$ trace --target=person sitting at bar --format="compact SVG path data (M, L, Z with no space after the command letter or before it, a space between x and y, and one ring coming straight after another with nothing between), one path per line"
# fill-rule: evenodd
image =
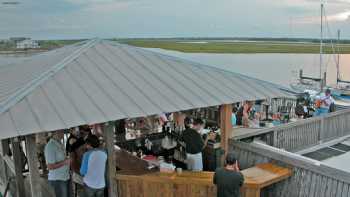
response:
M185 130L183 133L182 139L185 144L187 169L189 170L196 171L203 171L202 151L205 147L208 141L208 136L204 141L201 136L200 133L204 125L204 122L200 119L195 119L193 123L193 128L189 128L189 120L190 119L186 118L185 123L187 125Z
M226 164L224 168L218 168L215 172L213 179L213 183L217 186L217 197L239 197L240 195L240 188L243 184L244 180L244 178L238 166L238 162L235 156L232 152L229 152L226 157L225 165Z
M67 159L66 156L64 146L61 142L64 136L64 131L60 130L53 133L52 137L46 145L44 151L47 167L49 171L48 178L49 185L53 188L55 195L61 197L70 197L71 193L70 175L69 172L70 159Z
M253 102L251 101L248 101L244 102L243 106L241 106L238 110L236 117L236 121L237 125L243 125L245 127L249 127L249 114L252 109L253 105Z
M84 197L104 197L104 190L106 186L105 180L106 166L107 158L107 154L105 150L99 148L100 144L98 137L95 135L90 135L86 141L86 148L89 150L83 156L82 164L81 166L80 173L83 177L84 187Z

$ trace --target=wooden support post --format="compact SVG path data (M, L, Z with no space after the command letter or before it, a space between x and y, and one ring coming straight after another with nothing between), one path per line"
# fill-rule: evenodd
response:
M220 106L220 123L221 141L221 147L224 151L224 153L222 157L221 162L222 166L224 164L224 160L228 150L228 140L231 135L232 129L232 124L231 120L232 116L232 105L230 104L225 104Z
M29 176L30 180L31 196L34 197L40 197L42 196L41 192L40 181L40 174L38 168L38 163L37 150L36 139L35 135L29 135L25 137L26 143L26 149L28 162L29 172L30 172Z
M114 124L111 122L105 124L103 129L106 146L108 157L108 163L107 167L108 177L107 184L108 182L108 191L109 197L117 197L118 193L115 180L116 172L116 160L114 150Z
M7 139L3 139L5 140L1 140L1 152L2 156L6 155L10 155L10 151L9 140Z
M16 137L11 139L12 148L14 165L15 165L15 174L16 192L16 197L25 197L25 193L24 178L22 172L22 166L23 162L22 159L20 143L21 143L20 139Z
M9 155L10 151L9 140L7 139L5 139L0 141L0 151L1 155L0 164L2 167L2 178L1 176L3 183L6 183L8 181L9 177L8 171L7 170L6 163L4 159L4 156Z

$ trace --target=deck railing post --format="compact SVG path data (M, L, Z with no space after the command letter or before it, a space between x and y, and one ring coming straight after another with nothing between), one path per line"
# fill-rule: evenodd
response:
M3 172L1 173L3 173L1 178L3 179L3 183L6 183L8 181L9 175L7 169L8 169L6 165L6 163L4 159L5 154L6 155L9 155L10 150L9 141L8 139L5 139L0 141L1 145L0 144L1 152L1 164L0 164L2 167Z
M34 197L40 197L42 196L41 192L40 181L40 174L38 168L38 163L39 165L37 154L37 148L35 135L29 135L25 137L26 143L26 148L28 164L29 172L30 172L29 176L30 180L31 196Z
M325 117L323 117L320 119L320 123L319 138L319 143L321 144L325 139L326 138L325 133L325 129L324 125L325 126L324 124L325 120L324 122Z
M110 197L117 197L118 195L115 178L116 174L116 160L114 152L114 124L111 122L109 122L104 124L103 130L106 146L108 156L107 165L108 178L107 182L108 188L108 193Z
M232 116L232 105L230 104L225 104L220 106L220 123L221 141L221 147L224 151L224 153L221 159L221 165L223 165L225 156L227 154L228 148L228 140L231 135L232 129L232 124L231 120Z
M273 146L279 148L277 147L278 145L278 134L277 136L278 132L277 130L273 130Z
M20 139L16 137L11 139L12 148L13 156L13 160L15 167L15 174L16 192L16 197L25 197L26 195L24 183L24 179L22 171L23 163L22 159L21 148L20 143L21 145L21 141Z

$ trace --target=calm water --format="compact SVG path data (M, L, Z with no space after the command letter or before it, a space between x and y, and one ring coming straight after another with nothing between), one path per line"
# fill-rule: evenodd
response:
M185 53L160 49L146 49L174 56L221 68L251 76L257 78L286 86L295 81L299 73L299 69L303 69L305 75L316 77L319 77L319 54L222 54L200 53ZM328 81L327 79L327 84L334 84L336 81L336 72L335 55L324 55L323 57L325 62L323 70L327 68ZM341 55L340 61L341 69L341 77L345 80L350 81L350 54L345 55Z
M319 77L319 54L223 54L201 53L185 53L160 49L146 49L190 60L204 64L240 73L264 80L279 84L288 87L290 83L295 82L298 75L298 70L302 68L304 71L305 75L316 77ZM335 55L324 55L324 70L327 66L328 84L334 84L336 80L336 72ZM350 54L345 55L341 55L340 61L341 63L341 79L350 81ZM22 55L11 56L9 55L0 55L0 67L13 62L17 62L28 58L28 56Z

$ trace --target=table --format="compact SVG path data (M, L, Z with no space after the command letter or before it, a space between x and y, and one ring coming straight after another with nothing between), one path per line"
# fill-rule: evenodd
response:
M286 168L280 167L271 163L266 163L262 164L259 164L251 168L242 171L242 175L243 174L245 178L244 187L242 188L242 192L244 197L258 197L260 196L260 192L263 188L286 179L292 175L292 171L290 169Z

